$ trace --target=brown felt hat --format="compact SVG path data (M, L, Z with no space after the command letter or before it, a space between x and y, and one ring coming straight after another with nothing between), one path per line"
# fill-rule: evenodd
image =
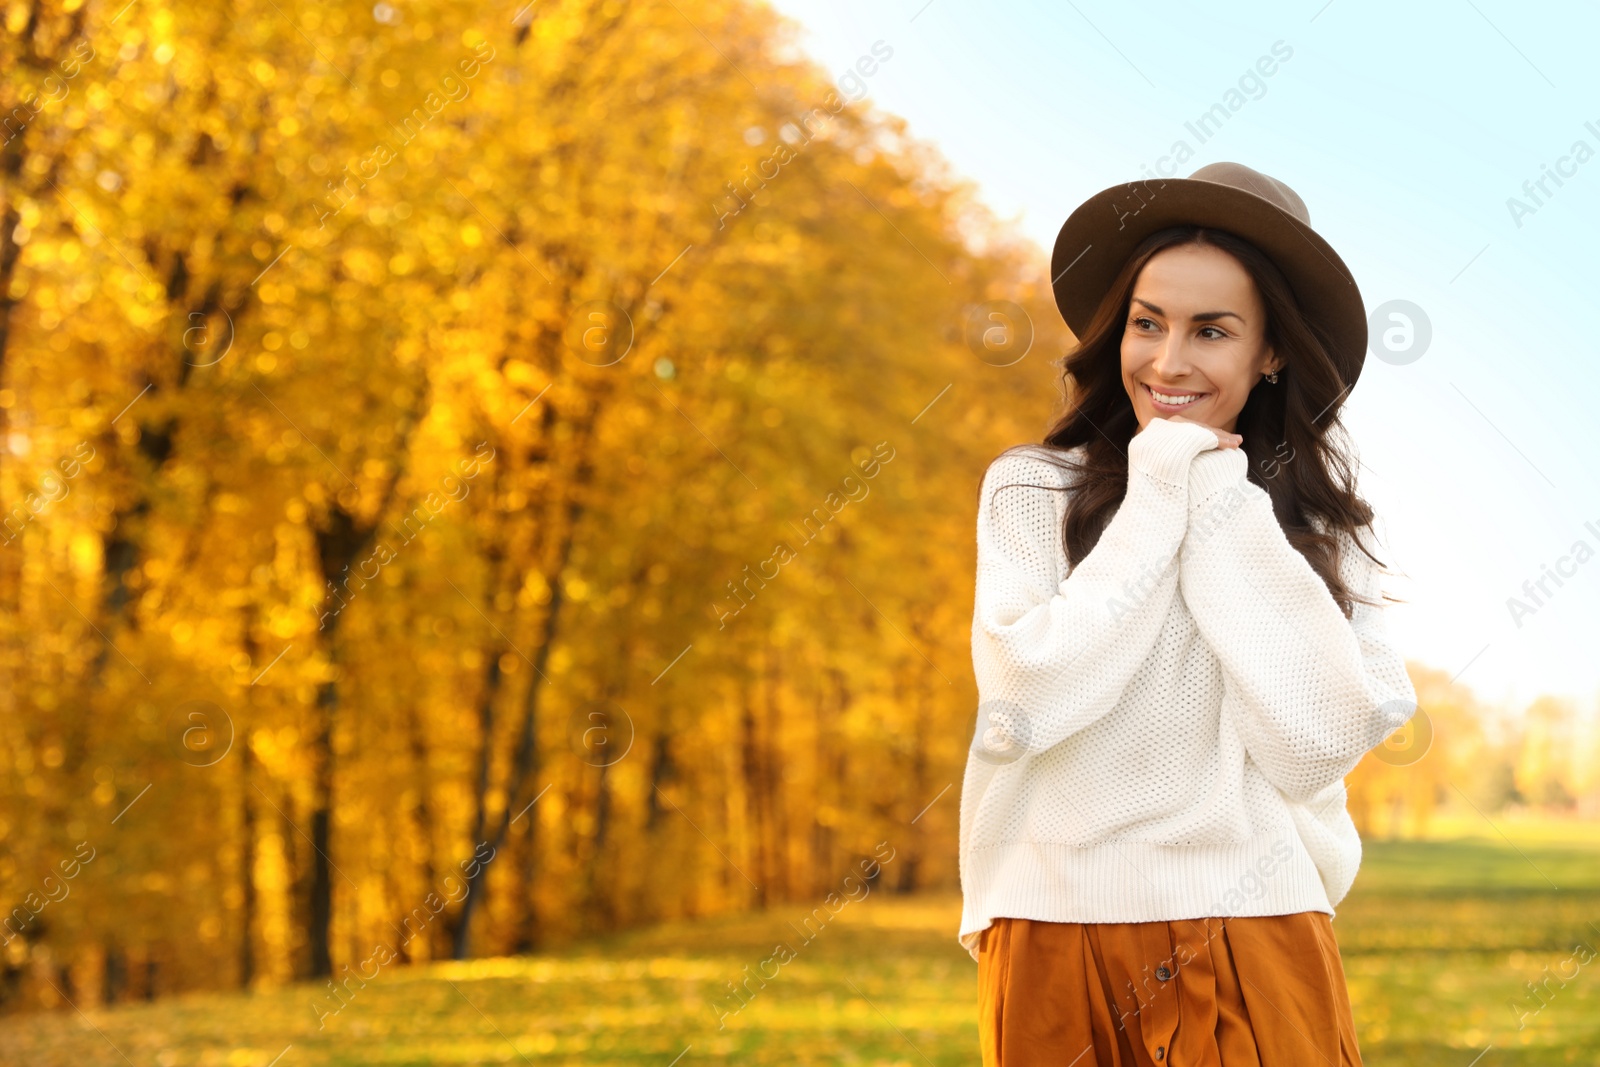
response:
M1055 244L1051 264L1052 286L1060 312L1074 335L1083 336L1093 312L1134 248L1150 234L1170 226L1195 224L1226 231L1250 242L1272 259L1286 277L1303 312L1319 326L1330 344L1330 353L1347 389L1357 382L1368 344L1367 319L1361 294L1349 269L1329 244L1311 228L1306 204L1289 186L1247 166L1231 162L1215 162L1199 168L1187 178L1154 178L1110 186L1083 202L1063 224Z

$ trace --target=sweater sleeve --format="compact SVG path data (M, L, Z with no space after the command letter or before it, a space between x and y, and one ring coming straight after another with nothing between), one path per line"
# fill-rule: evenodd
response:
M1008 452L991 464L983 480L977 523L977 570L972 644L980 704L971 752L989 763L1008 763L1048 749L1106 715L1149 652L1177 591L1177 554L1187 522L1186 478L1193 456L1216 445L1215 433L1202 426L1157 418L1130 441L1127 494L1093 549L1065 577L1058 573L1066 494L1062 481L1058 466L1024 451Z
M1351 772L1364 754L1416 712L1416 695L1401 654L1389 640L1381 600L1381 571L1347 533L1340 532L1339 572L1350 591L1380 603L1355 603L1347 620L1321 578L1285 535L1273 511L1269 494L1247 479L1248 457L1240 450L1220 450L1215 456L1197 456L1189 481L1190 522L1180 557L1179 588L1202 636L1222 664L1226 706L1233 713L1250 757L1288 801L1303 804Z

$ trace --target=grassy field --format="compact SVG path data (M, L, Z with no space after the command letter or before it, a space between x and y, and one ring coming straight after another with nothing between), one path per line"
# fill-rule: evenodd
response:
M377 1064L669 1064L676 1063L944 1065L976 1064L975 965L954 941L960 902L953 894L904 899L876 892L846 907L809 944L787 927L806 912L798 905L753 915L671 924L537 957L385 969L319 1030L314 985L258 994L187 996L142 1006L0 1019L0 1063L42 1067L90 1064L241 1067ZM1480 819L1442 827L1460 837L1420 842L1369 842L1362 871L1336 920L1367 1064L1450 1067L1600 1063L1600 946L1600 825L1497 819L1510 841ZM768 958L781 938L797 950L746 1006L719 1023L718 989ZM1543 1008L1527 994L1529 982L1546 982Z

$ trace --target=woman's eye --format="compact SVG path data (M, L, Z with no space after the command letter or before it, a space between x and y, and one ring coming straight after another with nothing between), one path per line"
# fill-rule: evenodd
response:
M1214 326L1207 326L1202 329L1207 330L1215 331L1215 336L1208 339L1218 339L1226 336L1225 332Z

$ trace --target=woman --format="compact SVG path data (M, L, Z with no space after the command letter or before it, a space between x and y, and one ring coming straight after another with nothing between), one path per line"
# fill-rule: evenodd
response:
M983 1063L1008 1067L1361 1064L1332 915L1354 879L1362 846L1346 810L1343 776L1415 711L1415 690L1386 633L1372 510L1353 490L1353 462L1333 439L1339 405L1358 378L1367 343L1360 291L1290 188L1243 165L1217 162L1183 178L1111 187L1085 202L1064 224L1051 262L1057 303L1080 344L1063 361L1069 408L1041 444L1008 450L985 473L979 502L973 656L981 703L961 796L962 944L978 959Z

